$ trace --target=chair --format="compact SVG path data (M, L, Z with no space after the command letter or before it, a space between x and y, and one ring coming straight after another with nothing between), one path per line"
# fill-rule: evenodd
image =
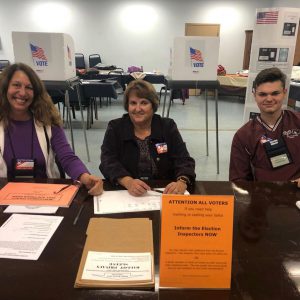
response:
M98 64L98 63L102 63L101 58L99 54L92 54L90 55L89 56L89 67L91 68Z
M185 100L189 98L189 93L188 89L174 89L173 91L172 89L171 99L172 103L174 99L181 99L182 101L182 105L186 104L185 103ZM165 92L166 87L164 85L160 90L159 99L161 100L162 93ZM167 90L169 90L168 87Z
M75 53L75 65L77 69L84 69L86 68L85 64L84 55L81 53Z
M0 60L0 70L2 70L6 67L10 65L10 64L9 60Z
M89 114L90 118L90 124L94 123L93 122L93 109L95 112L95 119L98 119L97 98L99 98L100 102L100 107L102 106L101 103L101 99L104 97L108 98L107 99L107 106L109 102L110 103L111 98L116 99L118 98L118 90L122 88L121 87L117 80L106 80L105 82L97 81L99 82L87 81L83 81L83 91L85 99L90 99L91 106L91 114Z
M86 120L87 124L86 125L86 129L89 129L93 123L93 111L94 99L85 96L84 93L82 84L79 84L78 87L81 100L81 107L79 104L78 94L76 89L70 90L69 91L69 97L70 107L71 107L73 112L74 112L74 108L78 108L82 113L82 110L86 108L87 112Z

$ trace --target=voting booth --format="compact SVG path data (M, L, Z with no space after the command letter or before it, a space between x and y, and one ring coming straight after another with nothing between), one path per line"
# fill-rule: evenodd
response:
M173 47L170 54L171 56L171 60L169 72L169 76L174 80L217 80L217 70L219 54L219 37L197 36L187 36L185 37L178 37L174 38Z
M15 62L21 62L26 64L33 68L39 75L42 80L46 80L65 81L76 76L74 42L70 35L63 33L32 32L31 32L12 32L12 38Z

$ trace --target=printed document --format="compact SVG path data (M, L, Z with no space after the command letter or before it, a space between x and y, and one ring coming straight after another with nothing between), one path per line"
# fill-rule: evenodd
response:
M151 253L124 253L102 252L89 251L87 257L82 276L82 279L92 280L111 281L132 281L151 280L152 276L152 264Z
M0 227L0 257L3 258L17 259L32 260L37 260L64 217L58 216L46 216L36 215L14 214Z
M148 191L142 196L137 197L130 195L127 190L120 190L116 191L104 191L100 196L94 196L94 214L104 214L115 213L130 212L147 211L160 210L161 206L161 199L162 193L158 192L154 190ZM165 188L159 188L155 190L163 191ZM184 194L190 194L187 190Z
M161 193L154 191L148 191L145 195L138 197L133 196L129 194L127 190L120 190L118 191L104 191L100 196L94 196L94 213L97 214L120 213L125 212L150 211L155 210L160 210Z
M40 214L55 214L58 209L58 207L54 206L39 206L29 205L25 206L19 205L9 205L4 211L4 213L21 213Z

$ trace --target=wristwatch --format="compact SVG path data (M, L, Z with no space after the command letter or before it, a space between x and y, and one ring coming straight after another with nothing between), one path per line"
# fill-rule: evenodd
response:
M188 186L191 184L190 179L186 176L179 176L178 178L177 176L177 181L180 181L184 183Z

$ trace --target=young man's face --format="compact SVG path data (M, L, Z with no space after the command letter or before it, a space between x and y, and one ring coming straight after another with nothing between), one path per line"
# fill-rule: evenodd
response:
M285 98L286 93L286 89L282 87L282 82L278 80L279 81L271 82L267 82L260 85L253 92L254 97L257 104L261 112L262 113L273 114L281 110L284 98Z

